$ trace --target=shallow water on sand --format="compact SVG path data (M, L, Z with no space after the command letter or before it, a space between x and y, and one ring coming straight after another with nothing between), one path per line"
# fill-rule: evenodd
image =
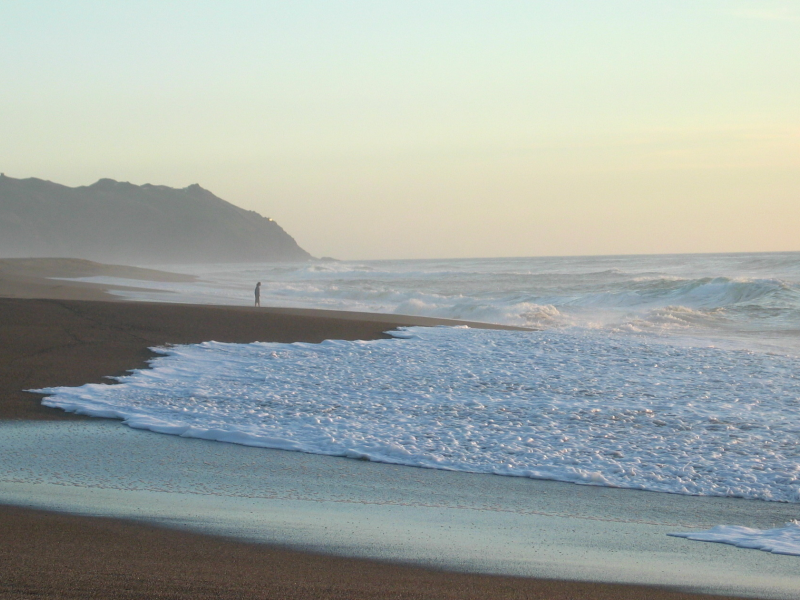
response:
M796 517L796 505L723 498L695 497L573 485L564 483L406 467L165 436L127 428L113 421L0 424L0 502L77 512L150 520L176 527L341 554L414 562L460 570L575 579L681 585L690 589L774 598L793 598L800 587L797 558L771 555L717 544L699 544L665 535L669 532L704 529L725 521L767 529Z

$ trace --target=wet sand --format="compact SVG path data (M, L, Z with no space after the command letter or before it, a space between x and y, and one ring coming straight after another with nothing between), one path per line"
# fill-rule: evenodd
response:
M121 265L108 265L87 260L64 258L38 258L18 259L0 259L0 297L13 298L80 299L89 300L113 300L118 299L108 290L139 289L146 289L146 282L167 281L178 282L195 280L194 276ZM108 286L85 282L60 280L59 278L79 278L94 276L104 276L124 278L143 282L143 288L124 286Z
M542 598L709 598L713 597L648 587L452 573L361 559L339 558L260 544L252 544L112 519L59 514L0 505L0 597L5 598ZM0 420L82 419L58 410L42 407L37 396L23 389L97 382L146 365L151 346L212 340L231 342L317 342L326 339L377 339L396 325L439 324L445 320L293 309L261 309L110 301L103 286L54 282L34 270L5 274L0 267L0 311Z
M722 597L688 594L640 586L582 583L442 572L422 568L322 555L259 544L251 544L113 519L76 516L4 506L0 510L0 527L4 534L0 549L0 598L145 598L239 599L243 598L312 599L555 599L632 599L674 600Z

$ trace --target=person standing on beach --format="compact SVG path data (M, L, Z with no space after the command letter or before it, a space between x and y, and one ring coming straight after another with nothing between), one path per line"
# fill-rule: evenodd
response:
M261 282L257 282L255 289L255 307L260 307L260 292Z

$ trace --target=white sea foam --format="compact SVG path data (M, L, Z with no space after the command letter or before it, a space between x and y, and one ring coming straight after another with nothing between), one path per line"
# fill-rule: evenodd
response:
M671 536L685 538L689 540L722 543L748 549L756 549L776 554L800 556L800 523L795 521L788 523L783 527L763 530L739 526L717 526L707 531L683 533L670 533Z
M131 427L184 436L425 467L549 479L686 494L717 495L792 502L800 502L800 395L799 360L785 356L648 343L630 336L560 331L519 332L446 328L411 328L396 332L396 339L361 342L329 341L318 345L262 343L247 345L211 343L162 349L150 368L120 379L120 384L47 389L46 405L97 416L122 418Z

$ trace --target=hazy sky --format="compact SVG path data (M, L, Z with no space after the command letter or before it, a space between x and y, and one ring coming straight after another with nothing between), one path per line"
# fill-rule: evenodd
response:
M183 187L196 182L230 202L274 218L313 254L349 258L385 258L800 250L800 1L744 0L353 1L149 2L2 0L0 8L0 170L13 177L36 177L82 186L103 177Z

